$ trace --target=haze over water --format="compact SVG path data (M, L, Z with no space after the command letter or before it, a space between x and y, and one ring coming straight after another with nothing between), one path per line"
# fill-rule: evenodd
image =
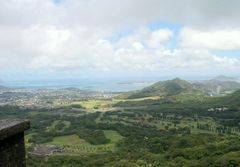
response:
M140 89L145 87L159 80L155 79L157 78L133 79L129 78L123 79L116 79L110 78L112 79L101 79L103 80L95 79L97 80L91 79L72 79L64 80L66 79L52 80L42 80L22 81L5 81L3 85L8 87L15 88L28 88L35 89L48 88L52 89L59 88L64 88L73 87L81 89L85 89L102 91L123 92L127 91Z

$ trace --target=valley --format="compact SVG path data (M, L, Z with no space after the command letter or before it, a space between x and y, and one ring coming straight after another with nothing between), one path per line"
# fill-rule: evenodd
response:
M30 167L60 166L109 167L120 167L131 166L141 167L150 166L154 167L163 166L169 167L176 166L211 166L215 167L222 166L235 166L240 163L239 155L240 151L240 91L231 90L234 92L219 96L213 96L204 90L196 88L195 84L179 79L174 79L167 81L162 81L140 90L121 93L108 94L100 96L95 94L92 97L88 95L84 97L79 90L75 90L74 98L60 105L53 106L49 108L40 108L36 106L28 107L22 107L18 105L4 105L0 106L0 119L6 119L10 118L27 119L31 121L31 129L27 131L25 137L27 152L27 165ZM46 100L59 101L59 95L57 99L52 97ZM70 98L68 96L62 95L63 101Z

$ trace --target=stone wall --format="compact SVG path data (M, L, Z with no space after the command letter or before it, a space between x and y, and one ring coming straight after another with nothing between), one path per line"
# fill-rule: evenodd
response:
M24 135L24 131L28 129L29 129L30 125L29 121L9 120L0 120L0 167L24 167L26 166L25 157L25 152Z

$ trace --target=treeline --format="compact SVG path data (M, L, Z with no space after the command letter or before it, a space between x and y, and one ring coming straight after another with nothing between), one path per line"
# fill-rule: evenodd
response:
M106 144L110 142L110 139L107 139L105 135L104 134L103 130L94 130L83 128L82 129L78 129L77 133L76 133L80 138L85 140L91 144L95 145L102 144Z
M239 154L240 152L240 146L239 139L235 137L228 137L220 135L198 134L186 134L181 136L173 135L166 136L148 137L141 138L132 136L127 137L118 145L119 149L115 152L111 153L101 154L86 156L52 156L46 159L43 157L39 157L29 156L27 162L29 167L46 167L61 166L72 167L70 166L79 167L143 167L147 166L156 167L162 166L167 167L189 166L200 167L206 166L211 167L223 167L227 166L232 167L239 166L240 162Z
M100 128L96 129L95 120L99 115L99 113L95 113L91 114L88 114L76 117L64 116L58 116L52 117L48 115L40 115L31 119L32 127L30 131L27 133L34 133L29 141L29 142L36 143L45 143L50 142L52 141L54 137L68 135L76 134L81 138L92 144L96 145L99 144L105 144L110 142L110 140L105 137L103 130L99 129ZM50 127L54 121L58 121L56 120L61 120L61 121L57 123L53 130L49 131L47 131L47 127ZM69 127L65 128L64 124L60 122L65 120L70 122L71 123Z

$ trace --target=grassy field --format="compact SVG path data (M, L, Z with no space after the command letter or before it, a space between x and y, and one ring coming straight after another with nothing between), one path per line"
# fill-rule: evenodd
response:
M71 125L71 122L62 120L58 120L54 121L50 127L47 127L47 131L46 129L47 132L56 131L63 131ZM56 130L56 128L55 128L57 124L58 124L61 123L65 126L60 130Z
M32 133L25 135L25 144L26 148L31 148L29 147L33 146L33 143L30 143L29 141L32 137L32 136L36 134L37 133Z
M156 100L161 98L158 96L153 96L151 97L140 98L132 99L109 99L93 100L88 100L76 101L70 104L70 105L74 105L75 104L80 105L85 109L93 109L108 108L108 109L112 107L115 104L120 102L135 101L141 101L148 100L152 99L150 100Z
M237 127L226 127L228 126L223 127L219 122L210 117L200 117L196 118L188 117L184 117L175 122L174 116L175 118L175 116L171 114L167 115L165 118L153 119L155 118L148 114L147 114L137 117L130 117L125 116L121 117L116 115L107 116L110 118L105 119L101 119L104 118L101 114L95 121L96 123L100 123L115 124L121 122L121 124L127 125L129 126L133 125L137 123L138 124L154 126L158 129L160 130L173 129L185 128L189 128L192 134L205 133L214 134L225 133L227 132L222 131L218 131L216 130L220 128L224 128L232 131L230 133L240 135L240 132ZM209 127L207 128L200 128L202 127ZM125 112L126 114L129 112Z
M98 145L94 145L90 144L84 140L80 138L76 135L71 135L65 136L55 137L53 141L47 144L52 144L63 148L63 152L59 154L76 155L83 155L95 153L95 154L107 152L111 152L116 150L116 143L122 139L123 138L120 134L115 131L110 131L109 129L108 131L104 131L104 133L109 140L110 138L111 142L108 144Z
M71 103L71 105L78 104L76 105L80 105L85 109L90 109L105 108L111 108L112 104L114 104L114 101L108 100L82 100L84 101L79 101Z

